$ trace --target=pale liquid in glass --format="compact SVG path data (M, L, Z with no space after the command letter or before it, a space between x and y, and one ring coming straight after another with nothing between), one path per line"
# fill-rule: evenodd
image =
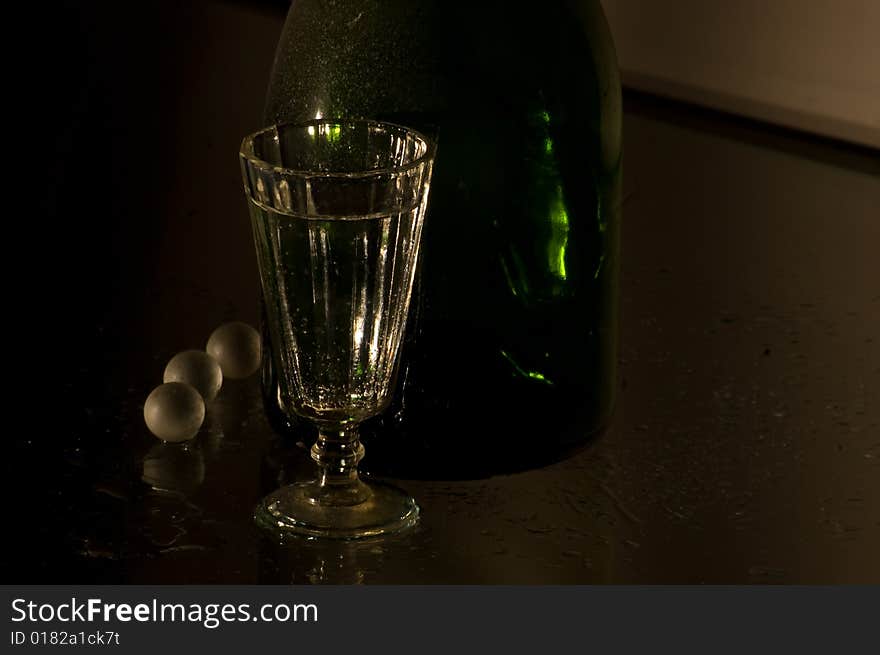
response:
M355 423L378 413L388 405L393 390L397 356L404 330L418 255L423 214L418 205L399 213L342 218L318 219L280 213L248 200L261 274L269 328L279 379L280 402L319 424Z

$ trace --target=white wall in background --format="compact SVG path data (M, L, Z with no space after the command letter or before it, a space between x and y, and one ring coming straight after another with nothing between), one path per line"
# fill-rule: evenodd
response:
M615 40L624 83L632 87L858 143L880 148L880 0L602 0Z

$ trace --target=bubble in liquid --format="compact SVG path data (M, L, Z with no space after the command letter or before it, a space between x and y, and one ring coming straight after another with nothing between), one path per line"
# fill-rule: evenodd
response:
M165 369L163 382L182 382L190 385L198 391L206 404L214 399L222 386L223 376L219 363L205 351L189 350L177 354L169 362Z
M219 362L223 375L228 378L237 379L245 378L256 372L260 368L261 352L260 334L250 325L240 322L230 322L219 327L212 333L207 343L206 351Z
M197 390L188 384L180 382L169 382L156 387L148 397L144 406L144 418L147 426L153 434L164 441L173 442L185 441L193 438L198 432L204 420L205 414L205 403Z

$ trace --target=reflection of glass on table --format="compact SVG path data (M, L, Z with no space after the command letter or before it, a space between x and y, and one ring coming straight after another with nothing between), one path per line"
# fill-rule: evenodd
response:
M396 125L360 120L318 120L307 123L277 125L245 138L241 150L242 171L251 214L274 363L279 373L280 403L317 425L319 434L311 453L319 468L318 480L285 487L269 495L257 508L257 522L273 529L313 536L356 538L396 531L414 523L419 511L413 499L392 486L361 481L356 470L364 451L358 437L358 423L383 411L390 403L418 255L434 152L432 144L418 133Z

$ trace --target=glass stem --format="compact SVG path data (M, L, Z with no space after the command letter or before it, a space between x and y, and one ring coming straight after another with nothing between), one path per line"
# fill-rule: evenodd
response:
M355 425L350 427L319 428L319 437L311 449L311 457L318 464L319 470L318 485L323 502L332 504L349 505L363 502L369 493L368 489L358 478L358 464L364 455L364 448L359 439L358 427Z

